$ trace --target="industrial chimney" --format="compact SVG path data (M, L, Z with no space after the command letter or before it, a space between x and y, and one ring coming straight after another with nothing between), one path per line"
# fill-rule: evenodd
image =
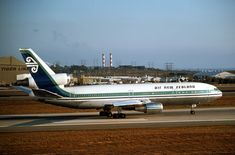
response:
M105 54L103 52L102 55L102 67L105 67L106 62L105 58Z
M112 53L110 53L110 67L114 67L113 66Z

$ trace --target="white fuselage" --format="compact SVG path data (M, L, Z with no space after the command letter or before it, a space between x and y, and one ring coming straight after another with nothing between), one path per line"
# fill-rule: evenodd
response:
M64 106L68 106L80 108L99 108L116 101L121 101L133 99L150 99L151 101L158 102L162 103L163 105L170 104L178 105L187 104L189 105L194 104L198 104L210 101L218 98L222 96L222 92L218 90L215 86L203 83L187 82L181 83L165 83L133 84L108 85L106 85L76 86L78 87L68 87L62 88L71 95L65 98L57 99L55 103L60 105L67 104ZM53 100L49 100L49 102L53 103Z

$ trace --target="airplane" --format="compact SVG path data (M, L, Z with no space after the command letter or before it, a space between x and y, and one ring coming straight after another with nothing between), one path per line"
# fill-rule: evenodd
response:
M48 65L30 48L19 48L26 65L38 88L39 89L32 89L33 95L41 101L56 105L84 109L94 109L101 110L99 113L100 116L106 116L109 118L126 118L126 114L122 113L122 110L133 110L143 112L149 114L161 113L163 109L163 105L191 105L190 113L195 114L194 108L199 104L205 103L219 98L222 96L222 92L216 87L205 83L189 82L165 83L130 84L108 85L100 85L78 86L66 87L62 84L58 83L56 78L51 75L54 74ZM113 108L117 108L117 113L112 113ZM27 88L25 92L30 92Z

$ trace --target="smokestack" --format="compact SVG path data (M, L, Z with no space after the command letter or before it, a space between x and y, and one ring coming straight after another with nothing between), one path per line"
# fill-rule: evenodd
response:
M110 53L110 67L114 67L113 66L112 53Z
M102 67L105 67L106 62L104 53L102 53Z

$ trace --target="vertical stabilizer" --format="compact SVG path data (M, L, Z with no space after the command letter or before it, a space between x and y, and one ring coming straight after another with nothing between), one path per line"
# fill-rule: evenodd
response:
M26 65L31 75L34 79L39 89L45 89L51 91L50 88L50 87L54 87L58 85L57 84L54 79L50 76L55 74L47 64L31 49L29 48L22 48L20 49L19 49L22 55Z

